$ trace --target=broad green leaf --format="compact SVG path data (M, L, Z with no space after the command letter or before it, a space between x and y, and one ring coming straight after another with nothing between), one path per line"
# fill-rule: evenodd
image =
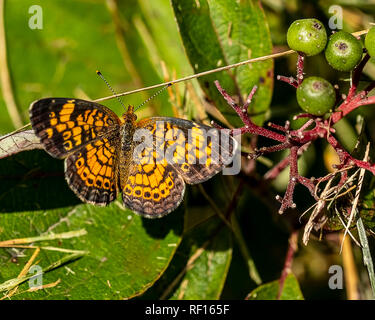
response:
M153 58L154 52L150 52L147 46L147 39L144 34L148 32L141 14L141 10L137 0L117 1L107 1L109 9L112 15L116 30L116 39L119 45L123 57L125 57L129 64L127 67L130 73L139 87L163 82L163 78L160 69L160 60ZM172 110L165 93L158 98L159 102L155 107L157 114L161 115L172 116ZM143 93L143 97L148 98L147 93ZM138 48L134 51L132 48Z
M138 0L139 5L142 13L143 21L148 28L149 34L143 32L139 32L150 53L151 57L156 65L156 68L161 69L160 61L164 61L170 73L175 69L177 77L184 76L191 73L190 66L184 51L182 43L179 40L179 33L175 23L172 6L171 6L169 1L160 0L158 1L148 1Z
M57 233L86 228L88 235L75 239L48 242L43 245L89 251L89 255L69 265L69 269L62 268L52 271L45 276L45 283L55 282L58 278L62 280L58 287L18 296L22 298L29 297L36 299L47 298L62 299L66 297L73 299L112 299L129 298L142 293L158 279L167 267L179 244L183 229L183 206L163 219L151 220L142 218L123 208L120 199L106 208L82 204L67 186L64 178L62 161L53 159L42 150L25 152L0 160L0 178L2 182L0 190L1 209L0 220L0 240L29 237L52 232ZM16 277L32 253L26 250L24 258L20 258L17 264L11 262L12 251L8 249L0 249L0 282ZM40 264L44 267L61 258L61 253L42 251ZM27 283L21 287L27 290ZM74 273L66 272L71 269ZM84 281L84 286L80 285Z
M225 282L231 260L232 252L232 241L230 232L227 227L223 226L217 230L206 230L212 228L213 224L211 222L205 231L200 228L195 229L190 236L192 240L186 242L191 244L190 249L190 259L195 255L202 254L192 263L190 268L181 280L179 287L174 293L171 299L182 299L186 300L197 299L219 299ZM202 246L193 245L200 237L205 240ZM207 247L203 246L207 241Z
M255 289L248 295L247 300L276 300L279 288L279 280L276 280L269 283L262 285ZM283 289L279 300L302 300L304 299L297 280L295 276L292 273L287 276L285 280Z
M195 73L206 71L222 66L239 62L245 60L270 54L272 49L268 28L260 2L248 0L235 1L231 0L171 0L183 43L188 57ZM273 84L273 64L272 60L268 60L199 78L199 82L208 99L213 101L230 122L236 125L240 125L240 121L218 92L214 84L214 80L219 80L223 88L232 95L236 95L245 100L254 85L259 87L249 110L255 122L261 125L265 118L265 113L268 109L271 99Z
M167 267L180 241L183 228L183 207L163 219L151 220L142 218L123 208L120 201L116 200L113 204L105 208L82 204L71 207L33 211L6 213L0 214L0 240L35 236L52 232L57 233L76 230L84 228L88 234L74 239L44 242L43 245L89 251L88 255L64 267L59 268L44 275L43 282L45 284L61 279L61 283L57 287L32 293L22 294L14 298L51 299L118 299L129 298L142 293L156 281ZM8 249L0 249L0 283L16 277L32 253L31 250L22 250L25 257L19 258L17 263L13 263L10 258L15 251ZM44 267L61 258L62 252L42 251L38 258L40 265ZM57 189L49 194L51 203L58 190ZM28 289L27 283L20 287L21 292ZM19 201L22 202L22 193L19 192Z
M75 205L80 203L80 201L69 188L64 178L64 166L63 161L54 159L43 150L34 150L32 151L22 152L10 157L5 158L0 160L0 179L2 182L0 185L0 200L1 204L0 211L6 213L28 211L43 209L45 210Z
M214 216L194 228L189 230L184 236L183 240L174 257L169 267L160 280L145 295L140 298L144 299L177 299L181 300L202 299L219 299L225 282L232 256L232 240L231 233L218 217Z

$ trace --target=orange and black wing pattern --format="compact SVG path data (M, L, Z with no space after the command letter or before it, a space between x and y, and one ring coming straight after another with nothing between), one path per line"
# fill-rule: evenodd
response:
M150 131L155 138L154 143L155 149L162 149L167 162L172 165L188 184L196 184L201 183L209 179L218 173L227 165L231 162L237 147L237 141L225 131L191 121L177 118L161 117L154 117L139 123ZM157 144L159 138L161 143Z
M123 199L124 205L136 213L149 218L155 218L164 216L178 207L183 199L185 188L184 180L174 167L166 163L156 164L138 164L132 163L129 173L127 181L123 190Z
M49 98L37 101L30 106L30 119L34 131L44 145L46 151L56 158L65 158L65 176L70 187L82 201L98 205L105 205L116 199L118 192L122 191L124 204L135 212L148 217L160 217L175 209L182 201L186 183L193 184L204 182L222 170L225 165L229 164L237 147L236 141L229 134L221 130L186 120L176 118L156 117L143 120L124 130L123 122L109 109L99 104L78 99ZM142 150L138 147L145 145L136 138L127 146L126 150L134 150L133 154L124 152L122 142L126 135L133 135L133 127L136 133L142 130L147 132L149 142Z
M91 142L112 134L119 130L121 122L118 116L108 108L102 105L93 102L77 99L55 98L45 98L37 101L31 104L29 111L31 124L35 133L40 139L48 153L57 158L63 158Z
M119 137L115 135L110 138L105 138L88 143L84 147L70 155L65 160L65 177L70 187L82 201L97 205L106 205L115 200L118 193L118 158L119 160L117 145Z
M228 146L224 148L220 140L222 132L218 129L177 118L155 117L140 121L137 125L136 136L139 129L146 131L139 135L149 136L142 139L135 138L135 141L149 142L143 144L134 142L134 151L127 181L122 188L124 205L137 213L150 218L162 217L178 207L183 199L185 188L185 183L192 184L200 183L207 180L222 170L236 149L236 141L228 135L224 137L228 142Z
M76 99L54 98L50 98L37 101L30 106L30 120L35 133L40 139L48 153L57 158L65 158L65 176L69 186L82 201L98 205L106 205L115 199L118 193L118 165L121 121L116 114L104 106L88 101Z

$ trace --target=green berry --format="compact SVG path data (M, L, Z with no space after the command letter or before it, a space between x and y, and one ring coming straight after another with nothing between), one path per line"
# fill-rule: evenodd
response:
M293 22L290 26L287 32L287 42L290 48L297 51L304 53L309 56L318 54L323 51L326 45L327 41L327 34L324 26L319 20L315 19L301 19Z
M365 46L368 52L371 57L375 57L375 27L372 27L367 34L365 38Z
M325 52L325 56L329 64L335 69L341 71L349 71L353 69L358 64L362 57L363 52L361 44L359 40L349 33L344 31L340 31L335 33L329 38L327 46Z
M306 112L317 116L321 116L328 112L334 105L336 100L336 96L335 91L332 85L326 80L322 78L318 77L310 77L305 79L297 89L297 99L298 103L302 109Z

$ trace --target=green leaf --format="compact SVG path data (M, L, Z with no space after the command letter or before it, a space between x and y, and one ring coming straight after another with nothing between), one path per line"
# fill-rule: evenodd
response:
M64 165L63 161L55 159L50 156L43 150L34 150L32 151L22 152L12 156L0 160L0 179L2 182L0 185L0 198L1 204L0 211L5 213L36 210L43 209L45 210L75 205L80 203L79 199L73 193L68 186L64 178Z
M44 245L80 250L90 251L88 255L64 267L59 268L44 275L43 282L45 284L61 279L61 283L55 288L17 295L16 298L45 299L118 299L130 298L144 292L158 279L167 267L180 242L183 228L183 207L161 220L151 220L142 218L123 208L118 199L114 203L104 208L84 204L73 207L37 211L2 214L0 222L0 240L36 236L52 232L59 233L85 228L88 234L77 238L43 242ZM0 257L0 283L16 277L26 263L32 252L23 249L24 257L18 259L17 263L12 263L10 257L15 251L3 248ZM61 259L62 252L42 251L38 257L41 266L46 267L54 261ZM26 283L20 287L21 291L29 289Z
M255 289L248 295L247 300L276 300L279 289L279 280L276 280L269 283L260 286ZM302 300L304 299L297 280L295 276L291 272L285 280L283 289L279 300Z
M73 239L45 242L41 245L89 251L88 255L66 266L47 273L43 280L44 284L51 283L61 278L61 282L57 287L13 296L14 298L51 299L116 299L129 298L143 293L163 274L174 254L181 240L184 222L183 207L160 220L151 220L142 218L123 208L121 200L117 200L112 204L105 208L82 204L67 185L64 176L63 161L51 158L44 150L33 150L17 154L0 160L0 199L1 203L0 240L37 236L52 233L60 233L85 228L88 235ZM0 283L15 278L19 273L31 254L31 250L0 249ZM42 251L38 258L43 268L62 258L61 252ZM20 256L17 263L12 263L10 258L15 255ZM25 283L20 288L21 292L27 290L29 284Z
M171 0L183 43L188 57L195 73L201 72L245 60L270 54L272 47L268 27L259 1L243 0L239 1L225 0L210 1L206 0ZM273 63L271 59L199 78L199 82L206 95L233 124L240 125L240 121L218 92L214 84L214 80L219 80L222 86L229 94L238 96L244 101L254 85L259 87L249 109L254 121L259 124L264 122L271 99L273 84Z
M151 52L147 46L147 37L148 31L141 14L141 9L137 0L119 1L107 1L116 29L116 39L124 60L128 63L126 66L129 72L133 77L136 84L140 87L152 84L164 82L160 69L160 60L153 59L153 55L157 54L157 52ZM173 116L168 97L165 93L158 98L160 103L156 103L155 110L158 115ZM149 97L145 91L142 95L146 98ZM156 101L151 101L150 104L152 104ZM138 48L134 51L132 48ZM129 10L130 6L133 9Z
M170 299L183 299L187 300L198 299L219 299L225 282L226 276L228 272L232 254L232 241L230 232L227 227L221 226L221 230L213 229L214 224L210 223L205 229L199 228L195 229L190 236L190 242L189 239L185 243L190 243L190 259L195 254L201 253L197 259L189 266L189 269L181 280L181 283ZM200 246L197 245L197 238L201 241L204 239L207 241ZM192 242L196 242L194 246Z
M214 216L187 232L169 267L162 277L141 299L183 299L187 300L196 299L219 299L225 282L232 256L232 240L231 233L218 217Z

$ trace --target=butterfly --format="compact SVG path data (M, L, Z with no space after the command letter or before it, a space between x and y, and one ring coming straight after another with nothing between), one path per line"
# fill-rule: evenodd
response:
M152 117L137 121L137 117L132 106L120 117L104 105L79 99L59 98L45 98L32 103L29 110L31 125L47 152L53 157L65 160L65 178L70 188L84 202L100 206L109 205L121 192L124 205L135 213L149 218L162 217L177 208L183 199L186 184L196 184L206 181L219 172L231 161L238 146L237 141L228 132L191 121L170 117Z

